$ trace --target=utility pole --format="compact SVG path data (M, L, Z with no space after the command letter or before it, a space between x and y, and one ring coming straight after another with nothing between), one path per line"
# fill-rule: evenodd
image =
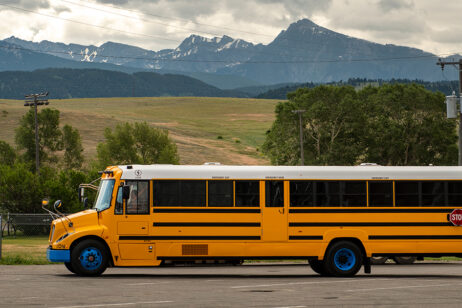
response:
M304 163L304 156L303 141L303 137L302 118L302 114L307 110L294 110L291 112L298 114L299 118L299 129L300 147L301 164L303 167Z
M458 66L459 74L459 106L462 108L462 97L462 58L458 61L442 61L440 58L436 64L441 66L442 70L444 70L444 66L447 65L453 65ZM461 109L460 108L459 117L458 138L458 165L462 167L462 137L461 139L462 133L462 109Z
M35 137L36 159L36 173L39 174L39 146L38 125L38 112L37 110L39 105L48 105L49 103L47 99L39 99L39 98L48 96L49 92L44 92L46 93L35 94L25 95L26 101L25 100L24 106L34 106L35 116Z

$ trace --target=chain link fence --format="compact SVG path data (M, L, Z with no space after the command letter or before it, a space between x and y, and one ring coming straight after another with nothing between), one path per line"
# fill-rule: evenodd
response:
M37 214L15 213L4 213L6 214L1 214L2 218L1 232L3 237L8 236L27 236L48 235L49 233L50 227L52 220L51 216L47 214Z

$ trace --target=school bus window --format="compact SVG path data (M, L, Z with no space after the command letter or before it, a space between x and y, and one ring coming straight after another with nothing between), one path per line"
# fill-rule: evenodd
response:
M315 191L316 191L315 202L315 206L322 207L336 207L341 205L340 200L340 181L328 181L322 182L318 181L320 182L316 182Z
M119 187L118 190L115 206L115 212L113 212L117 215L122 215L123 213L123 202L122 187Z
M446 205L445 198L445 182L441 181L422 181L421 183L422 187L421 192L422 190L422 206L429 206L440 207Z
M180 206L179 197L179 181L175 180L161 180L159 181L153 181L153 190L154 190L153 194L154 206Z
M393 206L393 181L380 182L382 181L369 181L369 207L382 207Z
M462 206L462 181L448 181L447 187L448 195L448 206L454 207L458 207Z
M206 181L202 180L185 180L180 182L180 195L181 201L180 205L187 207L197 207L206 206Z
M260 205L259 202L260 196L259 181L235 181L236 206L249 207L257 207Z
M419 182L415 181L395 181L395 192L396 206L420 206Z
M213 181L208 181L208 207L233 207L233 181L223 180L215 180Z
M130 187L130 196L126 203L126 209L125 214L149 214L149 181L128 181L126 182Z
M295 207L310 207L314 206L314 201L313 197L314 189L314 181L290 181L290 206Z
M342 206L350 207L363 206L367 206L367 186L366 181L346 181L341 183L343 187Z
M284 182L282 181L266 181L265 186L266 202L266 207L283 207L284 205Z

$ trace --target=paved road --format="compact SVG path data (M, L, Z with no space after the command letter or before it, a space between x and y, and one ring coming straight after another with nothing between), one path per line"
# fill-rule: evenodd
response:
M105 307L295 307L329 307L333 306L354 307L360 306L407 307L411 306L422 307L462 307L462 263L424 263L405 266L392 265L372 266L372 275L361 274L353 278L338 278L320 277L310 270L307 265L250 265L223 267L126 268L108 269L103 276L96 278L82 278L71 274L61 265L25 266L0 266L0 307L51 307L82 308Z

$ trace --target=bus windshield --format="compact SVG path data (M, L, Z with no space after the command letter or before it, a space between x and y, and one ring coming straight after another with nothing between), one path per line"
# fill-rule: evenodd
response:
M102 211L109 208L111 204L112 194L114 186L115 180L102 180L100 183L97 195L95 204L93 208L97 210L98 211Z

